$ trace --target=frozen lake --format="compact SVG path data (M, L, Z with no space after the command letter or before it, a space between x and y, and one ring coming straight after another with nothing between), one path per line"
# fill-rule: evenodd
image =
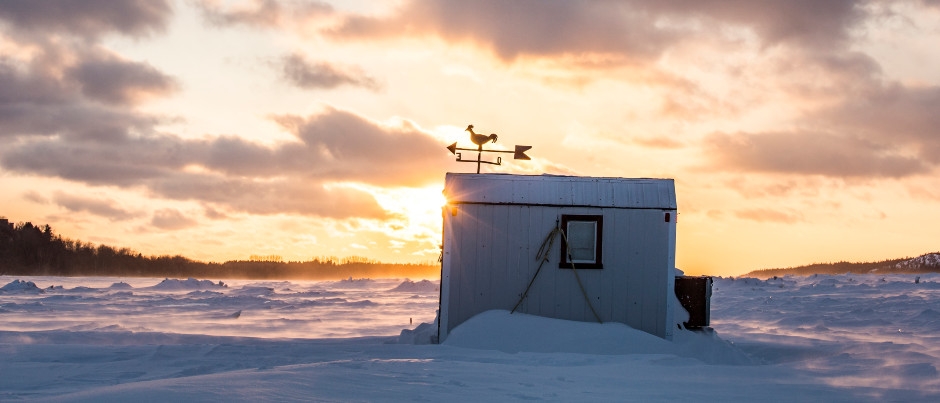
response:
M940 389L940 275L849 275L788 277L763 281L754 279L715 279L711 316L714 334L681 331L671 343L615 323L575 323L496 311L487 312L458 327L444 345L399 344L401 331L433 320L438 306L437 282L396 279L319 282L286 281L174 280L135 278L0 277L0 400L100 401L105 400L318 400L322 401L375 400L614 400L669 401L695 399L730 401L780 400L869 401L939 401Z

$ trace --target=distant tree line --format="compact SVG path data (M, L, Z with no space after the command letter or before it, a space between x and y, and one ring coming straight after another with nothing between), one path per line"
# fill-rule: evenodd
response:
M428 278L440 275L440 266L429 264L388 264L361 257L342 258L315 258L310 261L298 262L285 262L277 255L261 256L253 255L246 261L229 261L222 263L196 261L179 255L147 256L128 248L118 248L73 240L56 235L49 225L36 226L29 222L14 224L0 217L0 275L63 276L108 276L243 279L301 279L320 280L352 277L359 278L404 277Z
M849 262L843 261L832 263L817 263L808 265L785 268L763 269L750 272L744 275L749 277L764 278L776 276L791 275L804 276L816 274L827 274L832 275L848 273L859 274L875 274L908 273L913 274L918 273L939 272L938 267L926 266L905 267L897 268L898 263L907 261L909 258L900 258L874 262Z

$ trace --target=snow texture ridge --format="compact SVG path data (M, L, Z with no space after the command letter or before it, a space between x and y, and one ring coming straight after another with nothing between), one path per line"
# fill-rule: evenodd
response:
M485 312L457 326L443 344L435 345L438 291L402 292L390 290L423 283L398 279L376 279L351 288L337 282L284 282L232 280L227 288L205 280L40 277L20 278L0 277L6 291L0 292L0 401L397 401L401 400L468 401L550 400L555 401L699 401L745 402L775 400L842 402L940 402L940 273L911 275L855 274L781 277L764 280L749 278L715 278L711 303L711 332L676 331L670 342L617 323L571 322L497 310ZM120 281L128 286L110 288Z
M207 280L198 280L194 278L189 278L185 280L173 279L165 279L160 283L151 288L165 291L174 290L185 291L188 290L202 290L223 288L227 286L221 281L217 283Z
M34 282L30 281L24 281L17 279L0 288L0 292L7 293L32 293L37 294L45 292L37 286Z
M438 283L427 280L423 280L416 282L407 279L391 290L393 292L412 292L416 293L431 292L437 292L441 290Z
M496 350L508 353L530 352L541 353L564 353L610 355L649 354L666 354L692 358L712 364L735 365L750 365L754 362L743 352L719 338L713 331L676 331L675 341L669 341L632 328L619 322L598 323L570 321L509 312L504 310L490 310L477 315L453 329L444 344L457 347L477 349Z

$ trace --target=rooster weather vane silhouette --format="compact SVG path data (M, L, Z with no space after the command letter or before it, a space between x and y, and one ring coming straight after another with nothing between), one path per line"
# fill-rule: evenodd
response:
M490 135L478 134L473 131L474 126L471 124L464 130L470 132L470 141L477 145L477 148L463 148L457 147L457 141L446 148L457 157L456 162L473 162L477 163L477 172L479 175L481 164L501 165L502 159L498 156L496 162L482 160L482 153L486 152L505 153L514 153L514 159L525 160L531 159L524 153L533 147L522 145L516 145L514 151L492 150L483 149L483 145L490 142L496 143L498 137L495 133ZM457 150L470 151L477 151L477 159L471 160L462 159L462 153L458 153Z

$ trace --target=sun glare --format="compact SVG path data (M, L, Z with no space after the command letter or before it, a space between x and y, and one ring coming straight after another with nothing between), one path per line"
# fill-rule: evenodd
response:
M446 204L442 185L432 185L420 188L402 188L388 189L357 184L348 185L372 194L380 206L393 216L388 222L393 224L387 233L388 237L408 241L434 239L439 238L442 224L441 210Z
M406 188L383 191L379 193L373 193L381 206L393 213L401 215L412 224L423 224L435 222L440 222L441 208L445 206L447 201L442 192L442 187L435 185L422 188Z

